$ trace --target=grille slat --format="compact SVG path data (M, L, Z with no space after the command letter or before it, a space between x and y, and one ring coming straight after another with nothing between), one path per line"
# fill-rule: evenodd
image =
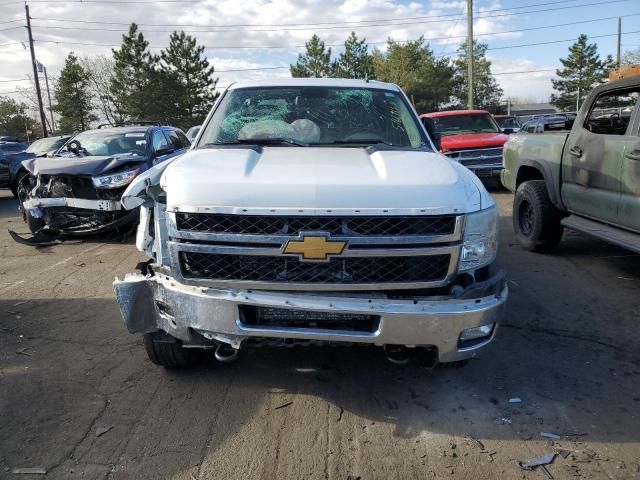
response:
M235 234L276 235L296 235L302 231L320 231L327 232L333 235L368 236L437 235L449 235L455 231L456 216L451 215L429 216L281 216L232 215L221 214L176 213L176 221L178 230L196 232Z
M447 152L446 155L450 158L459 162L467 167L474 166L500 164L502 163L503 153L503 147L492 147L490 148L483 148L464 150L455 150Z
M289 283L356 284L386 283L427 282L441 281L446 277L449 268L450 254L424 256L372 257L354 257L334 258L325 263L300 262L297 258L284 256L260 256L204 253L196 252L179 252L180 267L185 278L214 280Z

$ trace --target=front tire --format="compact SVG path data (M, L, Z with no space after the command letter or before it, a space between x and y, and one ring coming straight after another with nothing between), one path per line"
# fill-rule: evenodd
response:
M555 208L550 199L544 180L534 180L524 182L518 186L514 197L513 212L513 224L517 239L522 246L529 251L546 252L556 247L561 240L563 228L560 222L562 217L560 211Z
M199 351L192 349L185 349L180 342L172 337L161 332L155 332L144 335L144 344L148 357L154 364L162 366L166 368L186 368L195 365L200 359Z
M45 227L46 223L42 218L37 218L33 216L29 210L24 210L24 216L25 220L32 234L35 234L43 228Z

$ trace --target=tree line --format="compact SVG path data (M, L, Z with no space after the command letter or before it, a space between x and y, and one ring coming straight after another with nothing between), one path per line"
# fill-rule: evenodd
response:
M184 128L201 123L215 99L215 68L204 56L204 46L199 45L194 37L181 32L171 33L169 47L155 55L150 52L149 45L134 22L124 36L120 48L113 49L111 55L77 56L70 51L54 88L55 110L59 115L58 130L61 134L93 127L98 119L110 123L141 119L162 120ZM381 80L398 84L407 93L419 112L447 109L465 108L467 96L467 43L460 45L453 59L437 57L422 36L415 41L399 42L389 39L385 50L369 49L365 39L359 39L353 31L344 43L344 49L337 57L316 34L305 45L305 50L290 67L292 77L331 77ZM605 82L616 63L611 55L601 58L596 44L589 43L587 35L581 35L569 49L568 55L560 60L562 66L551 81L555 92L549 100L562 111L573 111L595 86ZM474 41L474 105L498 114L504 112L503 92L491 73L491 62L486 58L487 44ZM24 137L27 131L39 132L39 123L30 114L28 105L8 97L0 97L0 134ZM624 53L621 64L640 64L640 49Z
M389 39L384 52L376 48L370 51L365 39L359 39L353 31L344 42L344 50L337 58L333 58L331 48L326 46L318 35L313 35L305 45L305 52L299 55L295 64L290 65L290 72L293 77L330 77L364 79L374 79L397 84L406 92L420 113L444 109L466 108L468 79L466 42L459 46L456 58L438 58L422 36L414 41L400 42ZM474 63L474 106L499 114L504 108L501 99L503 92L491 73L491 62L486 58L487 44L475 41L473 47Z
M104 55L80 58L72 51L67 56L54 91L55 104L52 109L59 114L58 130L63 133L86 129L101 117L108 123L116 124L129 120L154 120L165 121L185 129L202 122L216 97L215 88L218 79L214 77L214 68L204 55L205 46L198 45L195 38L183 32L173 32L170 36L169 46L157 55L150 52L149 45L135 23L132 23L119 48L113 49L111 57Z

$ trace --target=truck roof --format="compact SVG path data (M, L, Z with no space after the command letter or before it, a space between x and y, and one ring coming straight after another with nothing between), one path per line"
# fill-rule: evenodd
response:
M284 79L267 79L235 82L228 87L230 90L243 88L268 87L285 87L289 86L293 87L308 86L341 87L376 89L380 89L399 92L399 87L393 84L383 82L351 79L321 78L286 78Z
M452 111L447 111L433 112L425 114L421 114L420 117L424 117L433 118L449 116L462 115L479 115L481 114L486 115L490 115L489 112L482 110L450 110Z

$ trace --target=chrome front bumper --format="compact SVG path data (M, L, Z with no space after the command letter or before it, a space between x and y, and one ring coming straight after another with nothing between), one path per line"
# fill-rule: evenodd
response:
M115 279L114 288L124 322L131 333L147 333L162 330L186 344L193 342L192 332L197 332L209 339L230 344L237 348L242 342L250 337L315 340L335 342L352 342L382 345L433 346L438 350L439 362L451 362L471 357L494 338L501 311L508 295L507 286L502 273L485 282L470 287L459 297L424 297L406 300L393 300L353 293L336 295L306 292L288 292L222 289L180 284L165 273L157 272L153 277L129 273L124 280ZM253 327L243 324L239 311L240 305L246 305L319 312L379 315L380 321L376 332L337 331L318 328L290 328ZM460 333L465 329L495 324L489 336L469 346L459 344Z

